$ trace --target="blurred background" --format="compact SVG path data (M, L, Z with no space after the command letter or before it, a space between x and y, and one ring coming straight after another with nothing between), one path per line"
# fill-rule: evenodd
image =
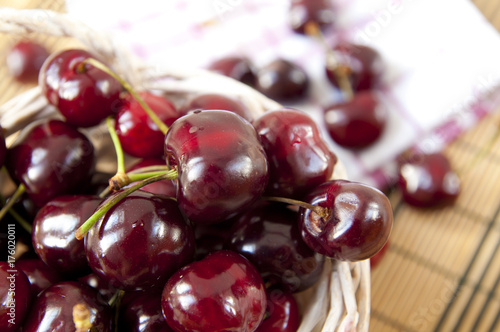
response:
M375 170L352 166L350 177L375 183L389 194L394 207L395 223L389 246L382 259L372 270L372 300L371 331L500 331L500 134L500 109L495 101L484 98L486 109L467 118L467 123L451 133L446 128L448 115L436 115L432 104L421 117L410 110L408 114L421 122L420 129L413 131L404 145L392 135L404 130L404 119L392 124L393 128L379 145L368 152L354 153L338 147L339 158L349 165L356 161L369 164L388 165L401 150L428 139L439 140L432 149L442 149L461 180L462 190L456 202L450 206L429 209L413 207L402 201L400 191L392 187L391 167L387 167L373 178ZM447 33L437 34L429 47L429 59L447 63L446 70L435 72L413 91L409 83L401 88L389 87L401 104L409 101L403 97L414 92L424 105L433 101L425 93L439 89L442 96L451 96L439 107L468 104L467 93L458 89L484 87L482 78L493 84L485 89L495 97L499 94L494 84L500 69L498 30L500 26L500 0L479 0L470 2L470 8L461 1L457 7L438 5L432 7L442 20L441 27ZM403 29L409 29L405 39L409 44L424 43L439 22L423 1L418 6L412 1L399 1L406 6L415 5L383 27L384 33L368 39L370 23L377 22L381 12L360 25L359 19L364 7L383 8L393 2L385 1L364 2L353 1L356 5L346 5L347 1L337 1L347 14L340 21L338 31L325 37L334 43L339 34L367 42L379 50L389 64L389 79L396 83L400 74L410 76L409 82L415 82L418 75L408 75L412 59L404 61L393 53L395 40L391 35ZM151 36L143 37L144 25L128 25L132 20L127 17L127 4L111 16L106 3L100 7L92 1L0 0L0 6L19 8L40 8L71 13L95 27L115 32L120 38L134 46L133 51L147 61L159 62L170 52L174 62L194 46L185 40L169 46L176 52L161 49L151 52L152 40L166 38L183 29L179 24L169 32L158 28ZM301 50L307 49L311 52L306 65L322 54L322 48L314 45L316 51L310 51L308 41L295 40L285 44L279 38L273 42L282 46L276 51L265 51L254 44L243 49L259 64L278 54L287 54L294 59L305 58ZM20 37L0 33L0 105L34 85L13 81L5 65L6 52ZM204 55L182 60L201 67L220 55L234 53L234 48L242 48L229 43L204 45ZM33 34L28 36L38 41L51 51L79 45L76 41ZM214 21L202 11L190 11L190 22L204 22L210 28ZM324 101L316 92L314 101L300 102L297 107L312 110ZM215 28L210 32L198 31L197 41L221 37ZM227 23L245 15L232 10L215 14L234 15L214 25ZM279 30L281 20L275 16L274 33L285 38L290 32ZM256 21L240 21L241 25L253 24L250 30L258 30ZM442 55L436 51L442 44L447 52L458 52ZM456 36L453 23L462 27ZM234 6L242 1L225 1ZM312 65L309 69L315 74L317 69ZM263 8L257 15L267 15ZM353 22L357 24L358 30L352 30ZM326 99L339 97L333 93ZM468 36L464 31L477 33ZM472 46L464 42L476 41ZM458 11L465 16L456 16ZM97 11L95 16L88 14Z

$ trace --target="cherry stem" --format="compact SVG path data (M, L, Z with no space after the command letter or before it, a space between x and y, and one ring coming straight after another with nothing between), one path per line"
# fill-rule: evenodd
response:
M26 231L30 233L32 232L32 228L31 224L27 221L15 210L11 208L8 211L12 216ZM3 206L5 203L5 199L4 197L0 195L0 201L2 204Z
M0 211L0 219L1 221L6 214L13 206L18 199L25 193L26 189L24 185L25 184L20 184L14 193L7 201Z
M103 216L115 205L123 199L135 191L148 184L163 180L169 180L177 178L177 170L173 169L159 175L151 177L147 179L141 181L129 187L118 193L112 197L99 208L90 218L86 220L84 224L77 229L75 233L75 237L79 240L81 240L94 224Z
M116 297L114 303L111 305L115 306L115 314L114 318L115 328L115 332L118 332L119 320L119 315L121 307L121 303L123 298L125 294L125 291L121 290L119 290L116 295Z
M113 71L103 63L93 58L87 58L82 62L82 66L89 64L103 71L111 76L117 80L133 97L140 105L152 120L156 124L163 134L166 134L168 130L168 126L161 120L132 87L132 86Z
M119 139L113 124L112 121L112 117L110 116L106 118L106 122L108 130L110 135L116 152L117 160L117 173L125 173L125 168L124 155L120 140Z
M305 202L289 198L281 197L272 197L264 196L266 197L262 197L262 199L269 201L279 202L297 206L307 209L308 209L314 212L324 219L328 219L330 217L331 213L331 209L315 205L310 204Z
M74 306L72 312L73 320L75 327L75 332L85 332L89 331L92 327L92 323L90 321L90 311L85 304L79 303Z
M339 65L339 62L335 53L329 45L321 31L317 23L313 22L308 22L305 27L306 34L315 37L321 44L326 54L326 65L327 69L332 70L337 78L340 89L344 94L346 100L351 100L354 94L349 78L348 69L344 66Z

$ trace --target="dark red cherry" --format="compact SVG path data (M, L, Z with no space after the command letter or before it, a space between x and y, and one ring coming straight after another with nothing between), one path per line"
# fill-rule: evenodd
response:
M78 192L89 180L94 168L94 148L89 139L69 124L58 120L44 120L43 122L27 128L22 135L8 151L6 165L12 177L24 185L29 196L37 206L42 206L50 200L58 196Z
M262 321L266 307L266 293L262 279L253 265L242 256L234 252L222 250L209 255L202 260L190 264L182 268L171 277L165 286L162 296L162 310L168 324L176 331L201 331L205 332L220 331L254 331Z
M116 287L114 287L100 278L94 273L91 273L85 276L80 277L76 280L91 287L95 289L99 293L99 297L103 299L107 303L115 296L118 290Z
M308 191L331 178L337 158L323 140L313 119L305 113L291 109L282 109L264 113L253 123L256 129L268 158L270 174L269 183L266 194L276 196L299 198L303 197Z
M120 108L116 116L115 128L123 149L128 154L135 157L144 158L160 157L163 155L164 141L165 136L154 122L135 99L129 95L124 98L124 103ZM140 95L146 103L166 126L170 126L179 116L173 104L166 98L147 92L141 92Z
M48 51L40 44L30 40L22 40L13 45L12 47L8 52L6 58L6 66L11 76L23 83L35 83L38 79L40 69L49 55Z
M388 239L392 229L393 219L392 208L389 200L381 191L364 184L342 180L332 180L321 185L311 192L305 200L311 204L316 205L329 209L329 215L325 218L321 217L310 209L300 208L299 226L304 240L310 248L320 253L338 260L347 261L359 261L372 257L382 248Z
M120 319L119 330L126 332L173 332L163 316L161 304L161 292L139 292L141 293L136 295L120 310Z
M248 207L260 197L266 188L268 177L268 169L266 155L259 141L254 128L250 123L232 112L219 110L195 111L180 118L172 124L166 136L165 143L165 154L168 161L177 165L178 171L178 192L177 199L179 206L191 221L202 223L214 223L226 220Z
M246 84L254 87L255 81L255 70L253 65L249 59L243 56L231 56L219 59L218 59L210 64L207 68L222 75L227 76Z
M83 241L77 240L73 234L93 213L102 200L96 196L89 196L79 195L77 196L60 196L50 201L41 208L34 220L32 234L33 245L36 252L40 258L48 265L60 273L66 276L79 276L90 273L90 269L88 265L85 253Z
M320 276L323 268L325 257L310 249L302 239L298 226L298 213L289 209L286 204L276 203L268 203L255 206L239 218L231 230L232 235L227 239L225 248L240 253L252 262L267 284L278 286L292 292L298 292L306 289L316 283Z
M183 114L186 114L190 111L199 109L200 110L227 110L235 113L239 115L250 122L253 121L253 117L248 108L241 102L231 97L218 94L201 94L203 95L198 95L187 101L187 103L182 107L180 112Z
M300 322L300 315L297 302L292 293L284 291L280 289L274 289L272 288L267 290L267 300L266 317L257 329L256 332L297 332Z
M338 104L331 105L324 110L324 118L326 127L331 138L339 145L349 148L362 148L370 145L376 141L381 135L385 129L388 118L388 111L386 107L377 97L373 91L362 91L354 95L352 99Z
M408 203L415 206L426 207L450 204L454 202L460 193L460 180L457 175L452 169L448 159L443 153L434 153L430 154L416 153L409 158L402 161L399 167L399 187L402 191L403 199Z
M34 302L25 322L23 332L52 332L75 331L75 325L73 312L75 306L80 304L84 306L88 311L89 316L88 320L92 326L96 331L105 332L111 332L113 319L112 311L108 304L101 300L95 290L88 286L78 282L68 281L53 285L40 294Z
M355 44L347 42L342 42L334 47L334 51L338 65L343 67L342 70L348 71L349 80L353 91L371 90L378 87L382 79L382 75L384 70L384 65L380 54L374 49L368 46ZM339 87L335 71L327 66L326 70L327 76L331 83L337 87Z
M200 260L209 254L224 249L224 244L232 235L232 225L238 220L238 216L236 216L224 222L213 224L196 224L195 227L196 251L196 260Z
M304 69L292 62L284 59L276 59L260 69L257 73L256 89L268 97L280 101L294 101L303 97L306 95L309 85L309 80L307 74Z
M37 258L29 258L25 259L19 259L16 263L17 268L23 271L28 278L31 285L32 297L35 297L44 290L50 286L63 280L63 277L56 271L52 268L47 265L41 260Z
M306 33L305 28L306 24L313 23L317 25L320 29L325 30L332 27L337 16L335 9L333 6L332 1L328 0L292 0L289 14L290 24L293 30L302 34Z
M31 300L31 292L29 280L23 272L12 263L12 265L6 262L0 262L0 330L5 332L18 331L28 311Z
M164 180L160 181L154 182L148 185L141 187L141 190L149 192L154 194L163 195L171 197L176 197L177 185L177 180ZM147 158L139 161L129 168L128 171L132 171L140 168L152 166L165 166L165 160L161 158Z
M119 96L122 89L120 83L108 74L90 65L81 63L86 59L95 57L83 50L72 49L54 53L45 61L40 71L39 84L49 103L55 106L65 118L68 123L81 127L90 127L99 124L103 119L117 111L120 104Z
M4 163L7 149L6 147L5 138L4 132L2 127L0 125L0 167L2 167Z
M162 287L175 271L192 260L194 253L194 233L192 227L186 222L175 201L165 196L156 195L142 191L136 191L125 198L115 205L97 221L87 234L85 238L85 250L90 267L100 278L117 288L125 290L136 290Z

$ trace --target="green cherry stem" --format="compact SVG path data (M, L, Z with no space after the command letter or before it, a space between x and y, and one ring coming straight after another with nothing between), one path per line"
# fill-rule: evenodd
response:
M86 58L82 63L82 68L80 69L83 73L85 71L84 67L86 63L87 64L91 65L103 71L111 76L117 80L133 97L141 106L149 116L162 132L164 134L166 134L168 130L168 126L160 119L146 103L132 87L130 84L123 79L117 74L108 67L101 62L93 58Z
M125 168L124 155L120 140L119 139L113 124L112 121L112 117L110 116L106 118L106 122L108 130L110 135L116 152L117 160L117 173L125 173Z
M75 233L75 237L79 240L81 240L94 224L107 212L115 205L130 194L144 186L157 181L164 180L169 180L177 178L177 170L173 169L156 176L154 176L139 182L119 192L115 195L109 198L90 218L86 220L84 224L77 229Z
M15 210L11 208L11 209L8 210L8 212L27 232L31 233L32 231L32 227L30 223L26 220ZM0 195L0 201L2 204L3 206L5 203L5 199L4 197Z
M315 205L310 204L305 202L289 198L281 197L272 197L266 196L261 198L264 200L285 203L291 205L297 206L311 210L317 214L322 218L324 219L328 219L331 215L331 209Z
M0 219L1 221L6 214L13 206L18 199L25 193L26 189L24 185L25 184L20 184L14 193L5 204L0 211Z

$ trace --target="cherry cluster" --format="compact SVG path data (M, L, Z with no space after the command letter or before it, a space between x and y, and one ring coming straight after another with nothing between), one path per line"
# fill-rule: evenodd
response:
M391 232L393 219L390 201L381 191L361 183L332 179L338 158L323 139L315 122L304 112L288 108L269 110L260 115L253 114L244 104L230 96L212 94L190 96L179 102L147 91L137 92L92 54L84 50L72 49L51 54L44 62L39 75L39 84L49 103L59 111L61 118L41 120L23 129L13 144L6 148L3 134L0 141L0 161L18 188L0 210L2 224L15 220L26 228L30 250L13 264L12 253L0 265L0 330L5 331L53 331L57 330L100 331L295 331L300 323L300 315L294 294L310 288L318 281L326 259L354 262L371 258L385 245ZM117 153L117 173L107 176L95 171L97 150L84 129L107 123ZM137 163L126 169L124 155L138 159ZM15 303L15 316L10 316L10 303ZM9 277L15 278L15 299Z

